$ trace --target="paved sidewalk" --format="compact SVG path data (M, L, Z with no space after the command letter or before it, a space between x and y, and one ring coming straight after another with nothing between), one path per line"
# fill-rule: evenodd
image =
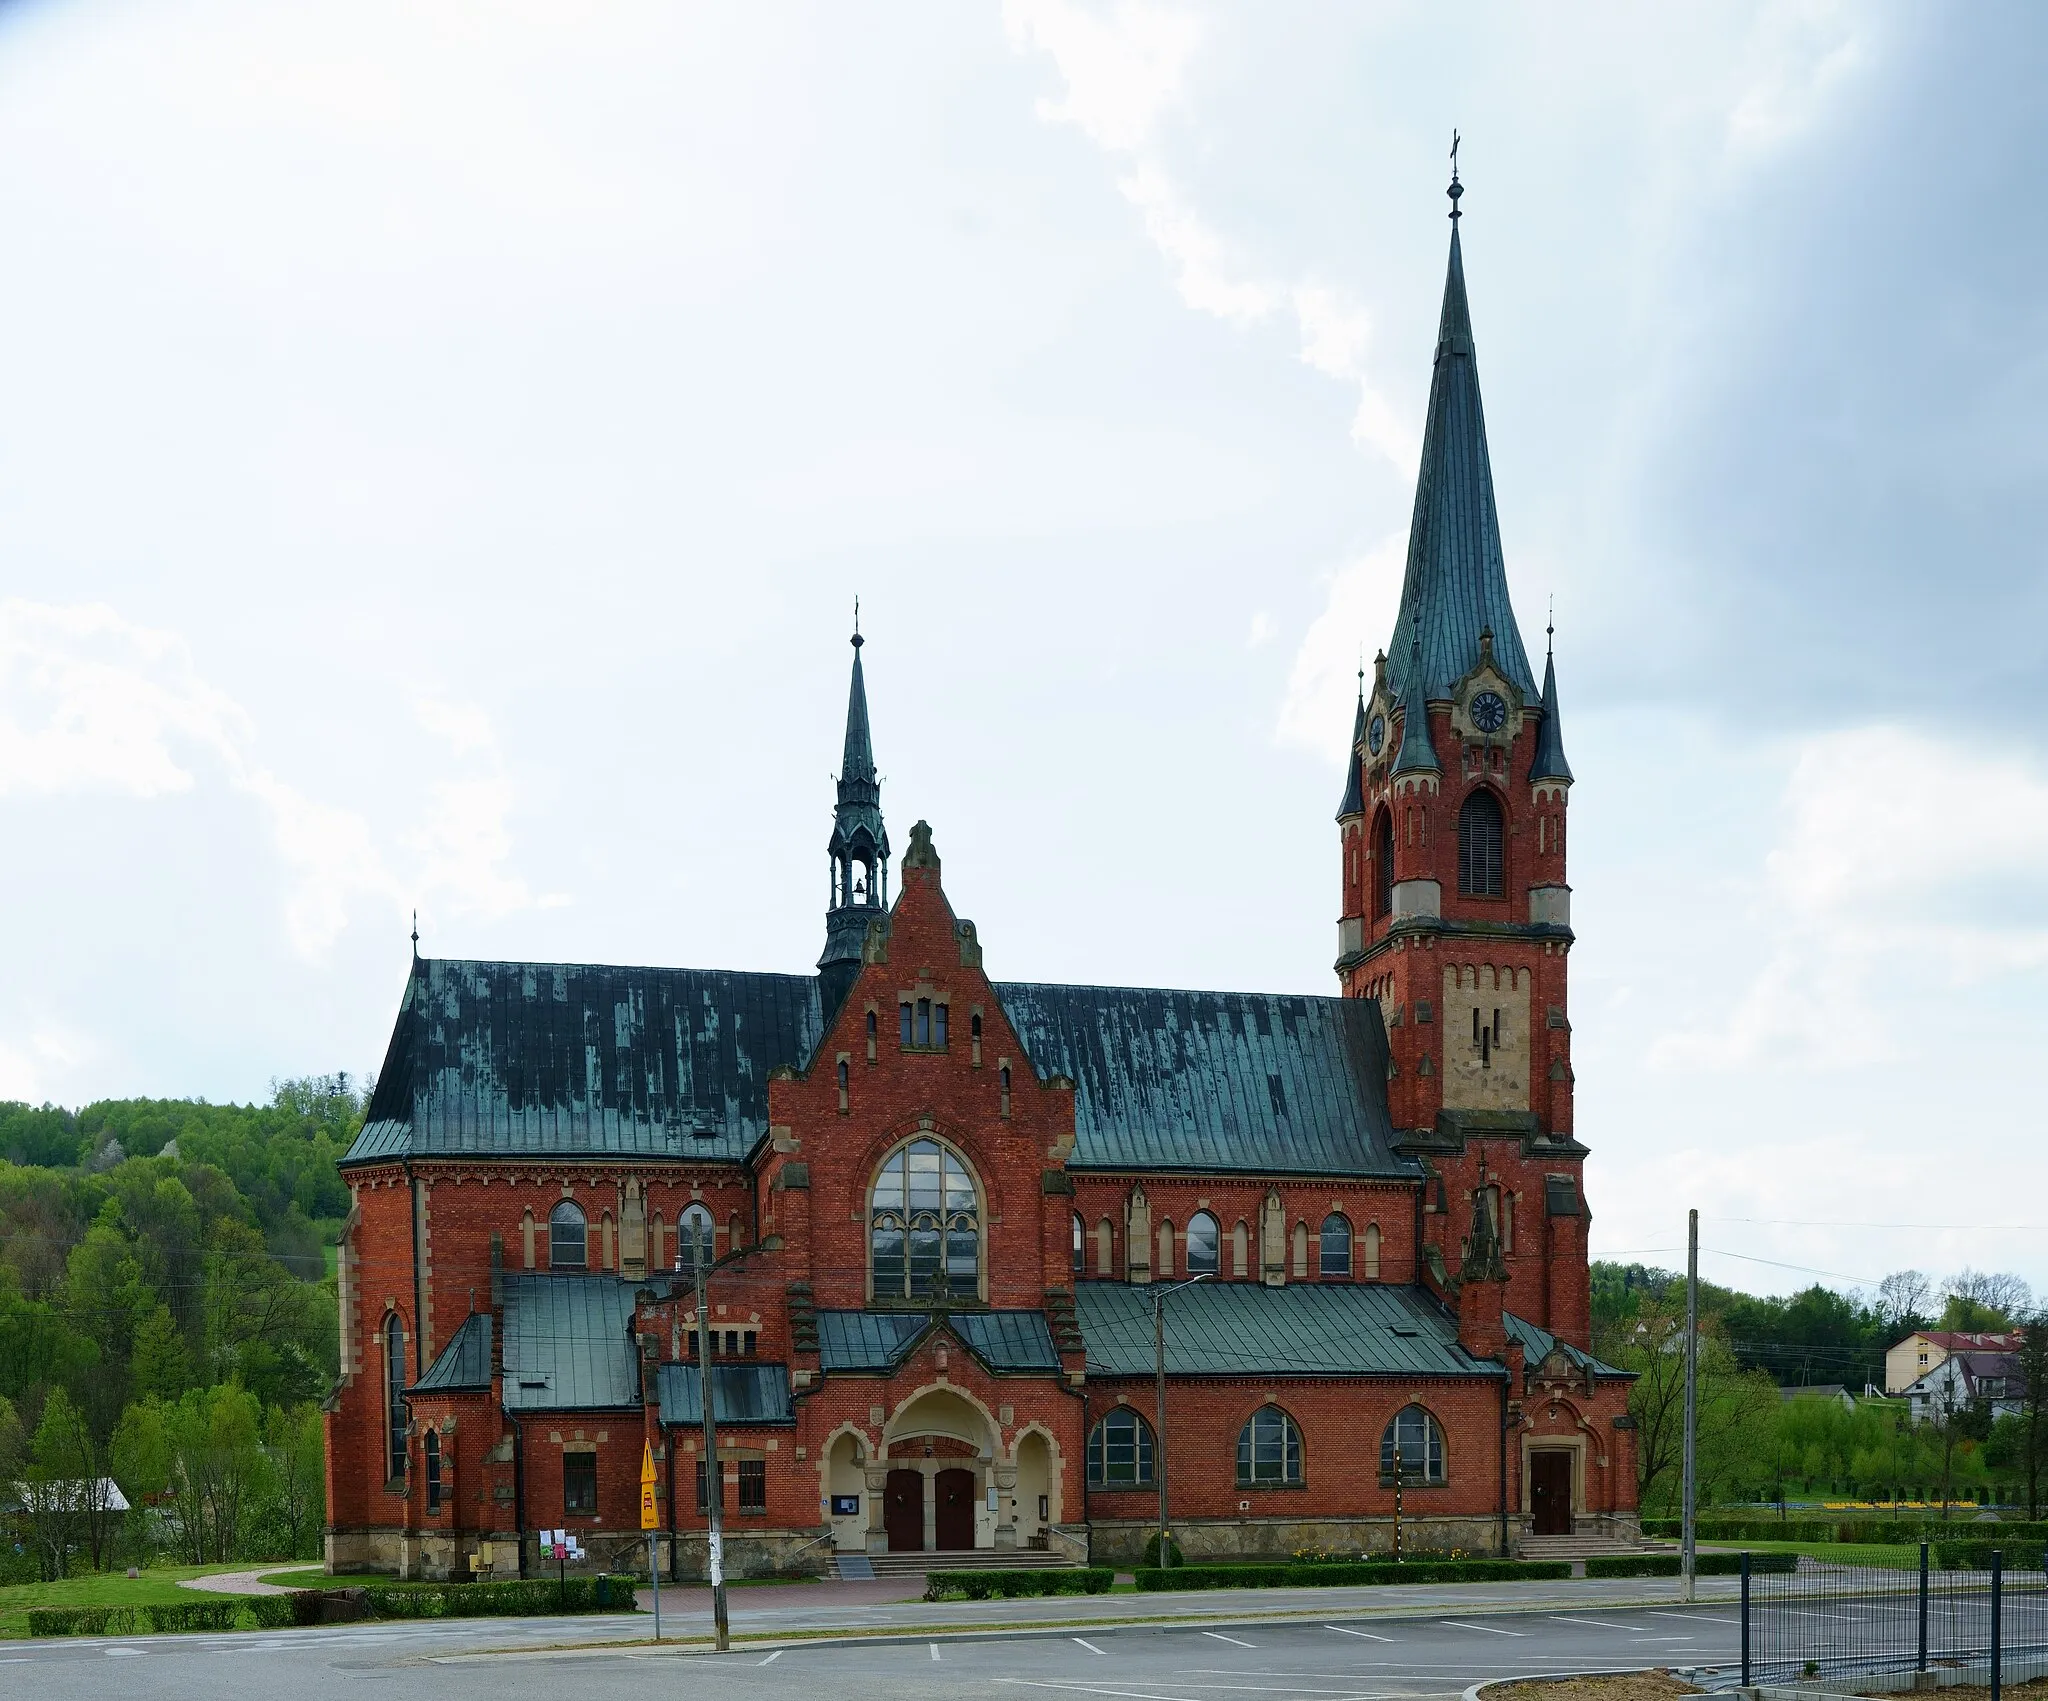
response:
M729 1624L734 1637L815 1636L835 1632L875 1635L1037 1628L1138 1621L1247 1621L1311 1616L1408 1617L1452 1611L1464 1616L1678 1604L1680 1593L1677 1579L1578 1579L1558 1581L1449 1585L1390 1585L1039 1597L1004 1600L924 1602L914 1581L886 1580L729 1589ZM713 1629L709 1588L663 1588L662 1627L664 1638L708 1637ZM1737 1579L1699 1579L1699 1602L1733 1602L1740 1591ZM641 1607L652 1608L652 1590L641 1590ZM643 1628L652 1635L651 1613Z
M248 1570L229 1571L179 1580L179 1586L202 1592L238 1595L269 1595L291 1593L290 1589L260 1581L261 1576L291 1567L293 1562L278 1562Z

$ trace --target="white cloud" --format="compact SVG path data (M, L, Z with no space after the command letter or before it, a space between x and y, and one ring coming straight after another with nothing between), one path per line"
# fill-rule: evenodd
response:
M1285 309L1294 316L1301 362L1359 389L1352 429L1353 442L1387 458L1401 476L1413 476L1420 443L1372 383L1365 363L1372 325L1366 310L1330 284L1308 280L1293 284L1265 274L1199 212L1166 166L1158 133L1163 113L1183 99L1186 73L1202 38L1196 20L1153 5L1123 4L1106 13L1091 12L1064 0L1005 0L1005 18L1011 44L1019 53L1039 49L1052 57L1065 85L1061 99L1040 99L1035 110L1045 123L1074 125L1106 153L1130 162L1117 188L1139 212L1149 239L1171 266L1175 289L1187 307L1240 327L1263 323Z
M1773 152L1807 132L1876 56L1869 34L1871 19L1831 0L1808 0L1799 4L1765 8L1756 15L1740 82L1727 119L1727 144L1732 155L1753 159Z
M1358 685L1358 671L1371 665L1359 650L1359 633L1387 631L1393 624L1407 547L1405 530L1329 575L1325 608L1310 626L1296 654L1277 728L1280 739L1340 760L1352 725L1351 711Z
M1878 724L1817 735L1796 745L1784 789L1780 833L1749 889L1752 936L1771 942L1768 955L1724 1022L1666 1033L1651 1048L1653 1068L1783 1066L1838 1069L1898 1055L1910 1046L1913 1012L1929 992L2048 966L2048 927L2014 918L2009 894L2028 889L2048 853L2048 778L2016 756L1993 756L1901 727ZM1997 807L1972 810L1964 828L1952 799L1997 799ZM1901 784L1905 775L1933 777L1932 786Z
M495 917L534 902L524 882L506 872L513 793L484 713L474 705L422 701L418 719L460 758L480 759L487 771L440 781L430 817L403 841L414 855L409 867L396 867L360 813L306 794L256 759L257 730L241 706L202 677L182 636L133 624L105 605L55 605L12 599L0 603L0 796L120 795L146 802L218 780L263 805L279 859L288 871L284 921L293 948L305 959L322 959L348 925L352 904L367 897L402 912L409 902L444 902L455 911ZM0 1062L10 1076L31 1073L18 1046Z

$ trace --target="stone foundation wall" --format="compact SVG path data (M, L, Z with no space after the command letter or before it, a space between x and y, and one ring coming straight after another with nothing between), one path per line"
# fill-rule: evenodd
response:
M723 1539L724 1567L727 1580L781 1576L820 1576L830 1574L832 1547L829 1541L820 1540L820 1530L770 1530L751 1527L741 1530L727 1530ZM705 1531L686 1531L662 1539L662 1557L667 1577L683 1582L708 1581L708 1540ZM643 1540L640 1563L645 1564Z

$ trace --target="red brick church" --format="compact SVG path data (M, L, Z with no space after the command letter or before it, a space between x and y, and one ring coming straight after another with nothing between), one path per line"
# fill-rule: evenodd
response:
M1128 1562L1155 1522L1161 1461L1168 1461L1175 1533L1191 1556L1391 1547L1399 1492L1403 1547L1514 1551L1530 1534L1632 1531L1637 1495L1625 1376L1590 1357L1584 1146L1573 1137L1565 824L1570 787L1552 663L1538 685L1507 593L1452 188L1453 234L1404 585L1394 632L1359 703L1337 834L1342 896L1334 997L997 982L984 962L1002 952L948 903L932 831L918 822L892 875L856 635L823 952L815 974L414 959L365 1127L343 1163L355 1200L340 1246L341 1380L328 1409L328 1561L334 1569L512 1575L536 1563L538 1531L567 1528L596 1559L640 1542L641 1460L652 1451L664 1568L703 1574L708 1493L721 1495L729 1571L820 1570L837 1554L1015 1548ZM686 1256L700 1242L720 1264L708 1281L708 1366ZM1154 1294L1165 1294L1166 1446L1155 1416ZM698 1412L708 1368L719 1456L707 1473Z

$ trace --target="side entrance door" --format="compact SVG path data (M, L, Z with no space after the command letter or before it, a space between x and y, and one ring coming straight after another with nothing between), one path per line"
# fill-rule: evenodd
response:
M924 1549L924 1475L921 1471L897 1469L888 1473L884 1497L884 1519L889 1552L918 1552Z
M1572 1488L1572 1454L1569 1450L1546 1449L1532 1451L1530 1455L1530 1490L1533 1530L1535 1535L1569 1535L1573 1533Z
M941 1551L971 1549L974 1545L975 1503L975 1479L972 1470L955 1468L939 1471L935 1478L936 1508L935 1526L936 1546Z

